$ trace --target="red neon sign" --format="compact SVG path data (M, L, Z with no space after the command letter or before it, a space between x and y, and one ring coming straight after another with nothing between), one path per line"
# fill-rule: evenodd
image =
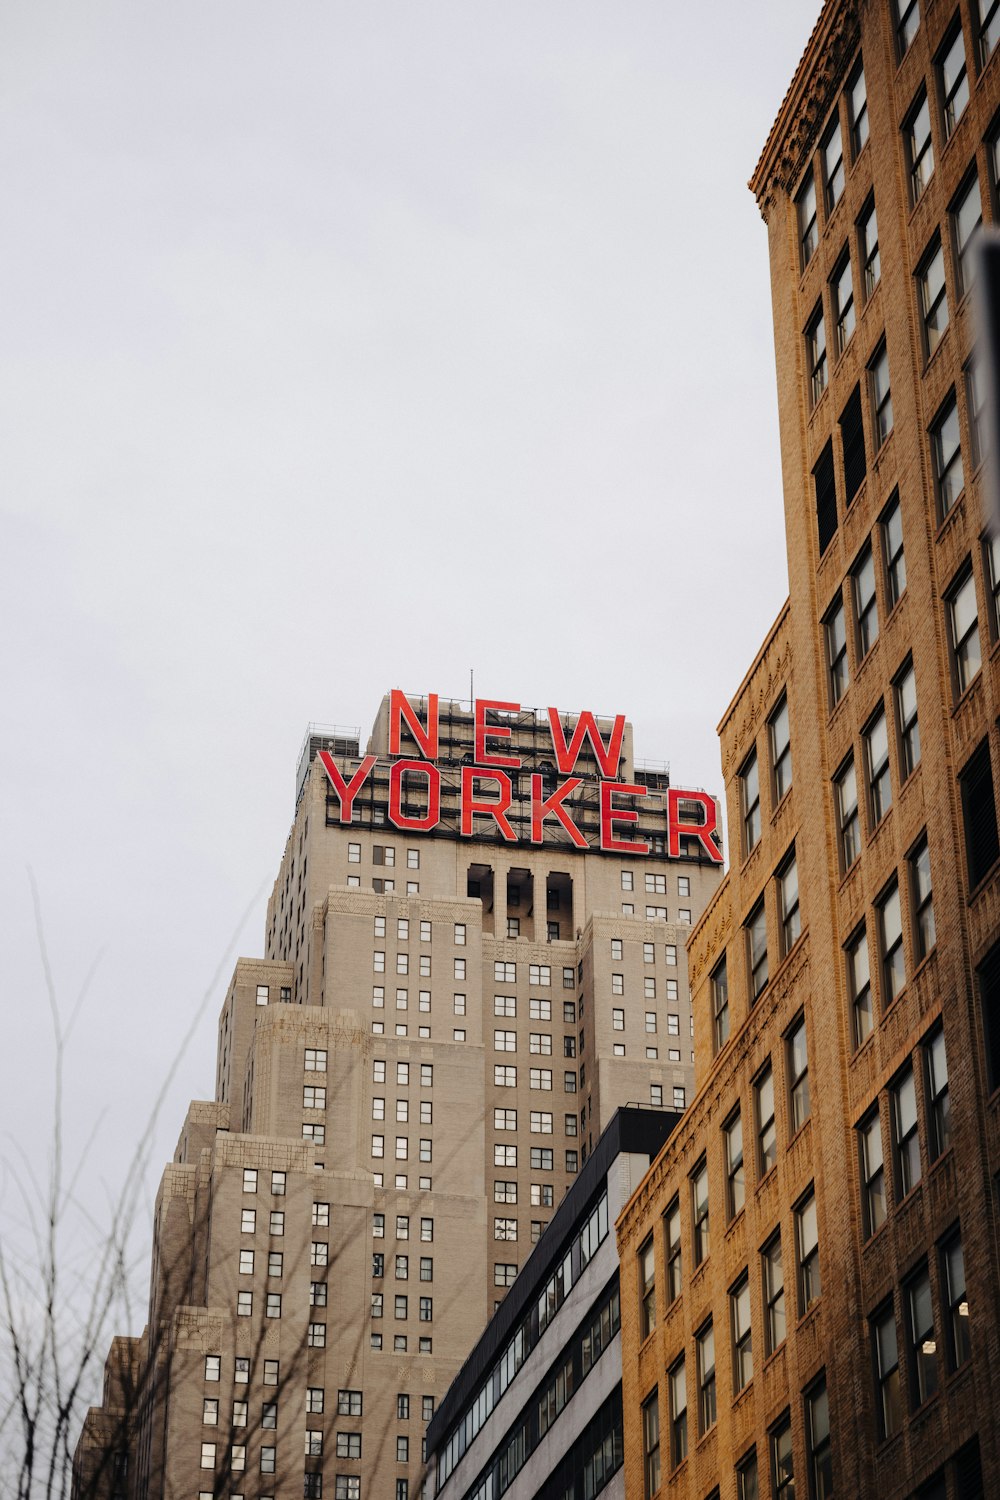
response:
M626 719L616 715L606 741L594 715L587 710L578 715L568 742L558 710L547 709L554 760L565 779L545 793L542 774L530 775L531 844L542 844L546 818L559 824L575 848L590 847L567 805L585 780L572 774L588 741L599 770L600 834L600 850L641 856L650 852L647 840L624 837L628 825L639 824L639 810L619 805L621 797L646 798L648 787L616 780L620 767ZM441 771L436 763L439 746L439 697L427 695L425 723L402 691L392 689L389 704L389 749L392 756L400 756L405 727L422 758L395 759L390 769L388 819L396 828L430 833L441 821ZM473 709L475 764L461 766L460 831L462 838L476 838L476 818L490 817L506 842L517 843L520 837L508 816L513 802L513 781L505 768L519 769L523 760L516 754L502 754L495 742L511 741L512 725L489 721L488 715L520 713L520 704L498 700L476 700ZM712 863L722 864L723 854L713 838L718 820L716 801L706 792L668 788L665 820L668 856L680 857L682 839L695 840ZM328 752L322 749L317 756L339 800L341 824L351 824L357 796L378 762L374 755L365 755L347 781ZM404 778L418 778L426 782L426 812L419 814L403 813ZM681 803L701 808L705 821L695 822L681 815ZM642 815L646 825L659 814L650 811Z

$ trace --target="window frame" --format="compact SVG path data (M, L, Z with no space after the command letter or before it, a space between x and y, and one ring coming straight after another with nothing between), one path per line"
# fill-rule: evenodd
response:
M760 788L759 761L755 746L745 759L739 773L743 854L745 860L760 843L762 832L762 818Z
M811 1116L811 1104L809 1082L808 1043L805 1015L803 1010L785 1033L786 1076L788 1093L789 1133L794 1137Z
M882 550L885 592L888 614L892 613L906 589L906 570L901 508L898 490L895 490L881 515L879 522ZM894 538L893 533L898 528L898 544Z
M911 656L907 658L893 678L893 698L895 710L897 739L901 780L904 785L920 764L921 753L915 670Z
M761 1264L762 1294L765 1328L765 1354L769 1357L784 1343L787 1336L782 1238L780 1226L767 1240L760 1250Z
M665 1270L664 1283L667 1308L671 1306L683 1292L683 1262L680 1197L677 1193L664 1212L663 1221Z
M894 1191L896 1205L904 1201L923 1179L920 1145L919 1112L915 1071L911 1060L895 1076L889 1087L889 1096Z
M869 125L866 82L863 64L863 57L859 54L856 62L849 75L845 91L850 141L853 161L857 161L869 138ZM862 87L863 97L859 108L856 96L859 81Z
M730 1317L733 1400L737 1397L753 1380L753 1353L750 1285L748 1271L744 1270L730 1288L728 1294Z
M796 850L794 844L777 870L775 878L777 889L781 957L786 958L800 937L802 928L800 902L800 893L797 868Z
M727 956L725 951L711 972L710 978L713 1012L713 1033L714 1051L717 1055L728 1040L730 1033L730 1021Z
M842 591L838 591L823 617L824 636L826 645L827 677L829 697L829 708L831 712L840 704L850 684L851 676L848 654L846 618Z
M861 1048L874 1031L874 1004L871 977L871 958L866 921L862 921L849 938L844 946L845 960L847 968L847 987L851 1005L852 1031L855 1052ZM864 951L865 982L859 988L856 958Z
M814 1184L810 1186L796 1204L794 1209L797 1286L799 1319L804 1318L819 1300L822 1294L822 1280L819 1248L818 1207ZM810 1231L810 1222L812 1226L810 1239L805 1238Z
M818 220L818 198L813 168L810 166L804 176L795 200L799 244L800 272L804 272L814 256L819 243Z
M763 1181L777 1164L777 1138L774 1075L770 1058L756 1075L752 1083L754 1108L754 1115L758 1182Z
M933 900L933 886L927 833L925 829L907 856L910 902L910 913L915 965L919 965L933 950L936 940Z
M810 404L810 410L815 410L827 388L829 375L828 362L828 350L823 303L821 298L814 308L804 330Z
M846 247L829 280L831 309L834 333L834 345L838 362L845 351L853 335L857 323L853 279L853 269L849 249Z
M861 853L861 824L855 756L852 751L840 767L833 780L839 856L840 860L840 872L843 877L854 867Z
M697 1270L707 1259L711 1250L710 1221L710 1208L707 1161L703 1156L692 1170L689 1178L691 1206L693 1270Z
M875 904L878 924L881 992L883 1014L894 1004L907 982L905 954L903 939L902 901L897 877L895 875L884 888ZM887 915L894 907L895 914L892 928L887 925Z
M783 692L768 719L768 736L771 754L771 764L772 784L775 809L791 789L793 776L790 737L790 720L787 693Z
M976 165L974 160L972 167L963 180L949 207L948 213L952 246L956 299L959 305L971 289L974 279L974 259L970 260L970 255L983 222L982 194ZM974 190L979 212L966 233L962 229L964 212Z
M731 1223L745 1208L745 1168L741 1106L737 1105L724 1122L722 1127L724 1142L724 1155L726 1171L726 1203L727 1223Z
M873 440L878 454L894 431L891 385L887 345L883 337L866 366L872 412L872 426ZM884 373L884 389L882 384Z
M644 1400L641 1407L641 1427L643 1442L643 1459L644 1493L646 1500L650 1500L659 1491L661 1479L660 1458L660 1431L658 1397L658 1386L654 1386L653 1390Z
M864 291L864 301L867 306L880 282L881 276L880 252L876 203L874 194L870 194L857 220L856 229L858 240L862 284ZM871 237L870 230L874 226L874 238Z
M769 981L769 967L766 908L764 894L755 902L743 924L746 937L747 964L751 1007L756 1003L766 988Z
M961 1235L957 1227L941 1241L939 1248L940 1290L942 1309L947 1309L946 1319L948 1366L953 1373L971 1358L971 1333L969 1325L969 1305ZM961 1270L961 1283L960 1287L954 1270L956 1251Z
M862 1220L865 1242L873 1237L887 1220L888 1208L881 1112L877 1102L859 1122L856 1128Z
M958 571L945 594L948 616L948 629L953 681L956 703L961 699L981 672L982 666L982 643L979 628L979 605L974 572L970 556ZM976 608L968 624L961 628L958 609L960 599L966 603L970 600ZM965 651L975 641L974 651Z
M695 1333L696 1371L698 1383L698 1433L700 1439L715 1426L717 1419L717 1369L714 1342L714 1322L710 1316Z
M964 459L962 453L960 419L956 392L954 386L942 402L928 430L931 444L932 469L938 524L942 524L957 506L965 491ZM948 443L953 445L946 448L946 432Z
M895 1437L903 1424L903 1397L900 1390L900 1339L892 1296L871 1314L871 1352L876 1383L876 1407L879 1418L879 1435L884 1441ZM887 1335L892 1335L891 1344Z
M844 196L846 181L846 172L843 133L839 111L839 107L835 107L820 142L820 152L823 168L824 201L825 217L827 221L832 217Z
M906 1337L910 1395L913 1408L917 1409L938 1392L939 1382L936 1352L938 1341L935 1325L933 1301L928 1263L924 1261L907 1278L903 1285L904 1326Z
M903 126L911 207L916 205L924 195L935 167L932 120L929 96L925 85L921 84L904 121ZM926 136L917 137L918 124L926 113Z
M876 709L866 722L862 730L862 741L864 750L867 805L870 827L873 833L877 829L893 806L893 795L890 756L889 724L886 716L884 702L880 702Z
M944 249L940 234L936 232L919 263L915 274L916 278L921 319L921 328L925 363L930 360L940 345L950 321L950 311L947 292Z
M686 1459L688 1451L686 1377L685 1357L682 1353L667 1370L670 1407L670 1447L671 1469L676 1469Z

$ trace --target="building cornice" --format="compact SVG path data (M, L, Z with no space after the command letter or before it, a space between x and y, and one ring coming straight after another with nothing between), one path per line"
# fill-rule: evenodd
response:
M780 192L792 193L815 144L815 139L840 86L847 63L858 42L860 12L865 0L826 0L783 101L748 185L756 198L765 223Z

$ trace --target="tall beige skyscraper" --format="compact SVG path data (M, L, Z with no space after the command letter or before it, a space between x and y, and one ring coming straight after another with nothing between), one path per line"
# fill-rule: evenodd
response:
M692 1089L692 1027L684 940L719 885L714 799L671 787L667 766L633 761L631 726L619 719L526 710L515 704L441 702L393 693L385 698L363 756L356 731L310 731L298 767L295 815L267 911L265 959L240 959L220 1014L215 1100L192 1103L157 1198L148 1326L139 1338L115 1340L102 1408L91 1410L76 1454L76 1493L185 1497L405 1497L418 1492L424 1426L617 1106L630 1102L683 1109Z

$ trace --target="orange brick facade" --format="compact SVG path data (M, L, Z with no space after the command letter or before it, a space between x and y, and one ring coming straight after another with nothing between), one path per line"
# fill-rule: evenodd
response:
M769 232L790 597L719 728L728 811L730 873L690 938L688 959L695 1016L697 1098L619 1221L627 1494L692 1497L967 1496L996 1493L998 1309L996 1178L999 1167L995 955L1000 919L994 788L1000 775L997 550L983 524L969 244L978 220L997 221L1000 20L974 1L954 5L826 4L751 181Z

